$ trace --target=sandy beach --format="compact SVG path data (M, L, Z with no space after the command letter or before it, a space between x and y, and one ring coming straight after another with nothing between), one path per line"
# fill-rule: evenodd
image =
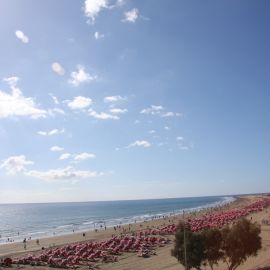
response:
M0 0L0 270L50 270L54 268L58 270L174 270L195 267L200 270L270 270L270 143L270 76L270 1L228 1L82 0L78 1L52 0Z
M3 257L10 256L15 257L27 253L40 251L41 247L48 248L53 246L57 246L91 240L98 240L107 239L113 235L118 235L122 233L128 233L149 228L155 228L159 226L167 225L173 223L177 223L183 216L175 216L162 219L158 219L134 224L121 226L121 228L114 229L114 228L101 229L96 232L92 231L85 232L85 236L81 233L76 233L48 238L41 239L38 245L35 240L27 241L27 250L24 249L23 243L13 243L0 245L0 256ZM169 236L172 242L164 247L156 249L157 255L149 258L139 258L133 253L125 253L119 256L119 262L104 264L106 263L101 263L98 265L100 269L120 269L118 270L133 269L139 270L146 269L184 269L177 261L175 258L170 255L170 251L173 246L173 242L174 236ZM261 225L262 232L261 234L263 247L259 252L257 257L249 258L245 264L239 267L239 269L254 269L263 266L270 265L270 225ZM220 211L225 209L233 209L245 206L246 205L259 199L259 197L251 196L247 196L245 197L237 198L237 200L227 206L213 210L211 211ZM262 218L269 217L270 213L269 209L265 209L264 211L252 214L252 220L261 223ZM26 269L46 269L46 267L40 267L22 266ZM226 265L220 264L216 269L226 269ZM205 212L203 212L196 214L199 215Z

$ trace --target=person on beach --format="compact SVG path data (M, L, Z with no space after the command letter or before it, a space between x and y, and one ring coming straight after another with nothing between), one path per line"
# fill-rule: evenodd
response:
M26 245L26 238L24 238L23 243L24 248L25 250L27 246Z

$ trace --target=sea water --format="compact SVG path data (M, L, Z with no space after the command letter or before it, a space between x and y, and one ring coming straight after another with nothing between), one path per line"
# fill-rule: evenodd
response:
M228 196L212 196L210 197L176 198L166 199L133 200L119 201L88 202L56 203L42 203L20 204L0 204L0 244L16 241L20 241L25 238L35 239L57 235L69 234L75 232L98 229L124 224L139 222L156 218L178 214L184 211L195 211L228 203L234 200L234 197Z

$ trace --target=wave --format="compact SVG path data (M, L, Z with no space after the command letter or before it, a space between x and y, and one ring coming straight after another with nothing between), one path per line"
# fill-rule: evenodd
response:
M147 208L143 207L137 209L132 205L134 213L140 211L143 213L126 216L104 217L106 216L105 212L99 212L99 218L92 215L87 216L87 219L80 219L80 216L72 216L72 223L63 224L50 223L50 220L46 220L43 225L28 222L28 229L21 229L21 233L19 235L15 229L11 230L8 227L0 231L0 244L6 243L8 239L12 238L12 241L18 242L25 238L31 237L32 239L43 238L58 235L63 235L70 234L74 232L82 232L84 231L98 229L106 227L111 227L119 225L123 225L152 220L165 217L166 216L170 216L182 214L183 212L188 213L204 210L210 208L222 206L233 202L236 198L229 196L223 196L221 197L216 197L216 199L213 203L213 197L203 198L204 199L196 198L191 198L187 203L185 199L176 199L160 200L160 204L154 208L153 207L152 213L145 213ZM131 210L129 209L130 205L125 205L126 209L117 215L125 215ZM171 209L170 210L158 211L159 207ZM202 203L198 206L192 207L190 206L195 203ZM172 206L168 203L173 201L176 200ZM203 201L207 202L212 201L211 203L203 203ZM174 209L179 203L179 208ZM60 219L57 223L61 223ZM104 218L101 218L103 213Z

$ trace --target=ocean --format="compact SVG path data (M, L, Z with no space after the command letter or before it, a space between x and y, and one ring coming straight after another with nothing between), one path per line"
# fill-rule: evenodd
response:
M209 197L177 198L167 199L132 200L124 201L88 202L58 203L8 204L0 204L0 245L11 241L20 241L25 238L30 238L35 239L57 235L69 234L75 232L98 229L102 226L111 227L116 225L133 223L148 220L166 215L173 215L181 213L184 211L195 211L228 203L235 199L231 196L213 196Z

